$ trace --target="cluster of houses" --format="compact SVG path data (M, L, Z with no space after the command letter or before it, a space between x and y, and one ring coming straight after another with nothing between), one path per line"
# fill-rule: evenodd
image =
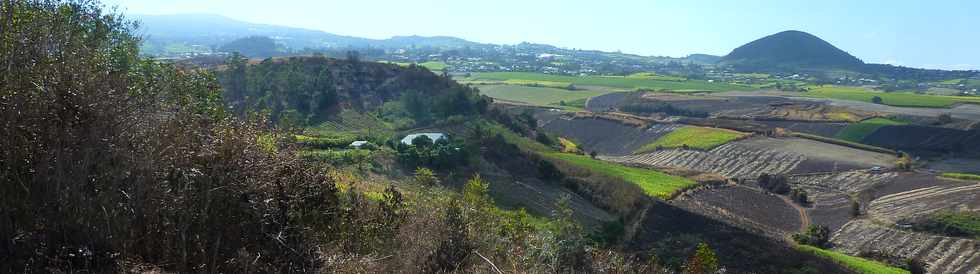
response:
M443 133L414 133L407 135L400 140L400 143L407 145L412 145L415 139L424 136L433 142L438 141L444 139L448 139L448 135ZM353 142L349 146L349 148L354 149L360 149L365 148L372 144L368 141L364 140L358 140Z

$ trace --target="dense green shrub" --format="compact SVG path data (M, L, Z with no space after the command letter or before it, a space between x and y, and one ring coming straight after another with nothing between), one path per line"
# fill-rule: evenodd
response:
M792 236L793 240L802 245L806 245L813 246L821 248L825 248L829 247L830 239L830 231L828 227L820 225L810 225L804 233L799 233Z

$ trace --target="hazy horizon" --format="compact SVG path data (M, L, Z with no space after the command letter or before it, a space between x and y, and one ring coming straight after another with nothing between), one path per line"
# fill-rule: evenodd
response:
M764 36L787 30L799 30L813 34L867 62L940 69L980 69L980 55L974 50L980 43L980 17L972 16L969 10L980 10L980 2L958 1L933 1L928 3L911 1L864 1L856 3L841 1L814 3L795 1L741 1L737 3L717 3L633 0L597 3L577 1L547 1L525 2L510 0L482 3L435 0L414 2L389 1L339 2L313 2L286 0L257 8L262 2L247 0L192 1L188 0L159 1L109 0L106 5L118 5L121 11L131 15L215 14L246 22L311 29L342 35L379 39L395 36L451 36L482 43L513 44L524 42L548 44L566 48L625 52L642 55L681 57L696 53L724 55L736 47Z

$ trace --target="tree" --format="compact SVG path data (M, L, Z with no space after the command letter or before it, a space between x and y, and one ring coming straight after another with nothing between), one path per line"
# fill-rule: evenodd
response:
M860 216L861 214L861 208L860 204L857 200L852 198L851 203L851 209L850 211L852 216L855 217Z
M360 54L357 50L346 51L346 57L347 61L348 61L355 64L360 62Z
M881 97L877 96L873 96L871 99L871 102L877 104L881 104L883 103L883 99Z
M793 188L790 194L790 198L795 202L803 206L804 206L808 205L809 201L808 194L805 190L798 188Z
M434 253L429 257L425 272L434 273L447 273L454 272L470 252L473 247L467 240L467 230L462 207L456 199L450 201L443 217L443 235L444 235Z
M584 268L587 253L585 249L586 245L586 240L583 235L583 227L573 218L574 212L570 204L570 196L563 194L556 203L552 216L553 220L552 225L552 232L555 236L558 243L557 257L559 268L574 270L570 272Z
M896 168L903 171L910 171L912 168L913 164L913 160L911 156L906 153L900 153L901 155L896 161Z
M943 113L939 115L938 114L937 120L938 124L942 125L952 123L953 121L952 117L950 113Z
M433 140L426 135L420 135L414 138L413 138L411 142L413 146L414 146L418 149L425 150L433 146L434 143Z
M225 52L241 53L243 55L255 58L266 58L275 56L279 54L275 40L264 36L249 36L251 37L240 38L222 46L219 50Z
M788 183L788 179L786 176L778 175L772 175L763 173L759 176L757 181L760 187L767 191L778 194L786 194L790 192L791 188Z
M489 184L481 178L479 174L475 174L472 178L467 181L463 189L463 199L469 206L482 209L488 209L493 207L493 202L490 198L489 193Z
M518 118L522 121L524 121L527 128L531 130L533 130L537 128L537 119L533 116L533 111L529 110L525 110L520 114Z
M539 178L543 180L550 180L557 181L562 180L564 176L558 168L552 163L546 160L537 160L537 169L539 174Z
M433 171L427 168L419 167L415 170L413 180L414 178L415 182L423 186L429 187L437 185L440 181Z
M537 132L535 139L537 141L542 144L549 146L555 145L551 137L546 134L542 132Z
M592 159L596 159L597 155L597 152L593 150L593 152L592 150L589 154Z
M809 245L821 248L827 248L830 240L830 230L828 227L820 225L810 225L804 233L794 234L792 237L797 243L805 245Z
M905 260L905 269L909 271L912 274L924 274L928 272L926 263L919 259L915 258L909 258Z
M688 259L683 268L683 273L688 274L713 274L717 272L719 268L718 258L714 252L706 243L703 242L698 245L694 254Z
M0 1L0 126L0 217L0 272L125 272L127 261L160 268L164 272L245 272L231 261L247 259L253 272L312 272L320 234L333 234L323 222L333 222L338 204L334 185L319 168L306 167L296 155L270 148L265 120L239 121L225 112L222 89L211 72L203 69L184 69L169 63L140 57L137 24L107 10L97 1L79 0L49 1ZM325 228L312 233L297 228Z
M382 215L381 218L381 229L386 233L393 233L397 230L402 219L402 209L404 200L403 196L393 185L389 185L382 194L382 198L379 202Z

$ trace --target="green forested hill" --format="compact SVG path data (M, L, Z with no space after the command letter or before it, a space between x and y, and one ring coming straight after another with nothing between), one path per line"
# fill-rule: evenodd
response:
M249 64L247 60L239 56L232 56L226 67L218 71L218 78L225 90L223 97L227 105L239 114L259 110L268 111L270 119L277 122L287 121L301 125L314 125L323 122L345 110L364 112L378 111L383 108L386 113L411 119L413 124L423 125L436 119L457 115L468 115L480 113L489 105L489 99L480 97L476 90L459 84L419 66L402 67L392 64L359 61L352 57L347 60L319 57L296 57L267 59L255 64Z

